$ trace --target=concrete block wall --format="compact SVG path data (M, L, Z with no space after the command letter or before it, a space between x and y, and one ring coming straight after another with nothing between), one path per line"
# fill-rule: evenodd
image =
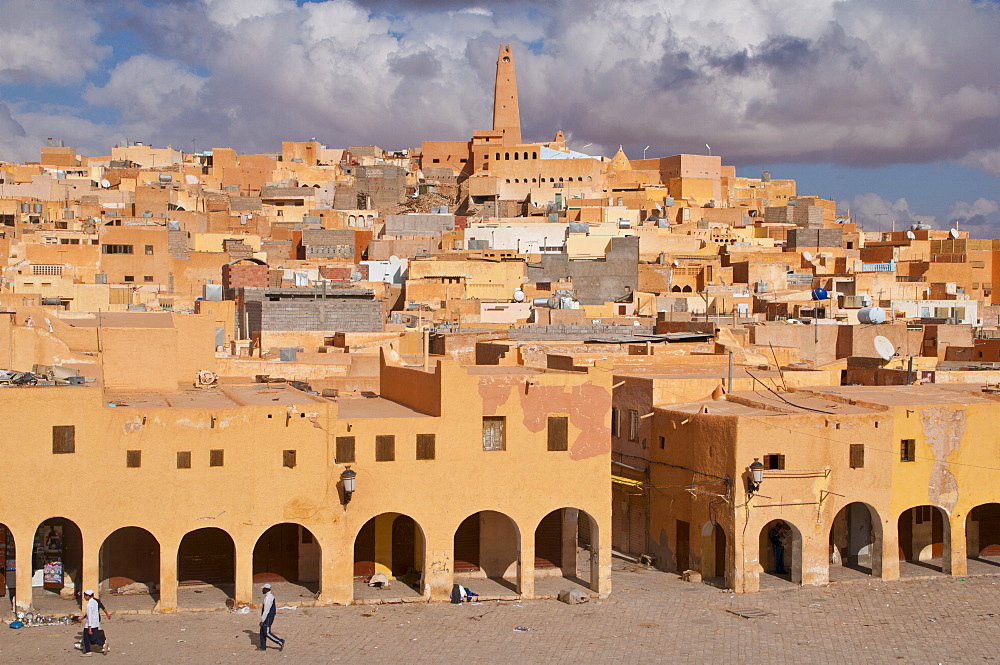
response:
M251 301L245 303L249 334L260 331L318 331L341 332L383 332L383 319L380 302L370 300L344 299L327 299L325 300L277 301Z
M787 245L789 249L827 248L841 247L843 243L843 233L841 229L808 228L789 229L787 236Z

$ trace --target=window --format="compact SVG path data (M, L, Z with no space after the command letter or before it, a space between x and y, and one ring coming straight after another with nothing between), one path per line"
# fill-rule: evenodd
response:
M144 247L144 251L146 255L153 255L154 253L154 246L152 245L145 245Z
M764 468L768 470L781 470L785 469L785 456L782 454L776 454L772 453L764 456Z
M505 450L505 417L483 417L483 451L501 451Z
M665 437L663 436L659 436L659 447L661 450L665 449Z
M416 440L416 460L435 460L435 434L418 434Z
M932 511L932 506L928 505L921 505L923 506L918 506L913 509L914 515L914 520L916 524L921 524L925 522L933 522Z
M117 244L102 244L102 254L133 254L133 245Z
M131 283L129 282L134 282L134 276L130 275L126 275L123 277L123 281L126 282Z
M283 467L292 468L296 467L296 450L284 450L282 458L283 459L282 463Z
M177 454L177 469L191 469L191 451L179 451Z
M126 464L127 468L141 468L141 450L126 450Z
M850 444L850 468L864 468L864 444Z
M355 437L351 436L345 436L343 437L336 437L336 441L335 462L339 464L351 463L355 463Z
M153 282L153 276L147 275L143 277L143 281L149 283Z
M915 461L915 439L902 439L900 447L900 460L904 462L911 462Z
M209 467L222 467L224 464L224 450L218 449L210 450L210 454Z
M433 157L432 162L436 164L441 162L439 158L434 158Z
M75 425L69 425L67 426L52 426L52 450L53 454L75 453Z
M619 409L616 407L612 407L611 412L611 432L612 436L616 437L620 436L620 418Z
M382 462L387 461L394 461L395 457L395 451L394 449L395 439L394 435L377 435L375 442L376 461Z
M549 416L547 424L547 450L552 451L568 451L568 417L564 416Z
M638 412L635 410L628 410L628 441L638 441L639 417Z

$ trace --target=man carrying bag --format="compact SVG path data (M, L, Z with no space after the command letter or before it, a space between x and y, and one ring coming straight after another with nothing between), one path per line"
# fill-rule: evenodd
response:
M100 627L100 606L98 602L94 597L94 592L88 589L84 594L86 601L86 616L83 629L83 637L81 647L83 652L82 656L87 657L92 656L91 646L94 645L101 647L102 653L107 655L108 649L108 645L104 633Z

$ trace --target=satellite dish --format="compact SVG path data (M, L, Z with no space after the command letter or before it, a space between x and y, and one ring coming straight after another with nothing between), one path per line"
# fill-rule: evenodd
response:
M675 260L672 261L672 265L675 267L678 267L679 265L679 261L675 259Z
M916 235L912 232L914 231L907 231L906 234L907 239L912 240L916 239Z
M811 262L814 258L811 252L805 251L802 254L803 259L807 262Z
M194 175L189 174L185 176L186 183L190 185L194 185L199 184L199 179Z
M950 229L949 233L952 238L956 239L959 237L959 233L958 229L954 228Z
M110 181L107 179L103 179L99 182L101 187L106 189L110 187L111 185Z
M394 266L400 264L400 260L398 256L394 255L391 255L388 260L389 264Z
M887 361L891 359L895 356L895 348L892 342L886 337L879 335L874 338L873 342L876 352L882 359Z
M525 295L521 289L516 289L513 294L513 300L519 303L525 301Z

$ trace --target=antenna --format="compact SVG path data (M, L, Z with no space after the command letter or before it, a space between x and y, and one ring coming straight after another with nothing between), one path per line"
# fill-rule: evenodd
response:
M880 335L874 338L873 342L876 352L882 359L887 361L891 359L895 356L895 348L890 339Z

